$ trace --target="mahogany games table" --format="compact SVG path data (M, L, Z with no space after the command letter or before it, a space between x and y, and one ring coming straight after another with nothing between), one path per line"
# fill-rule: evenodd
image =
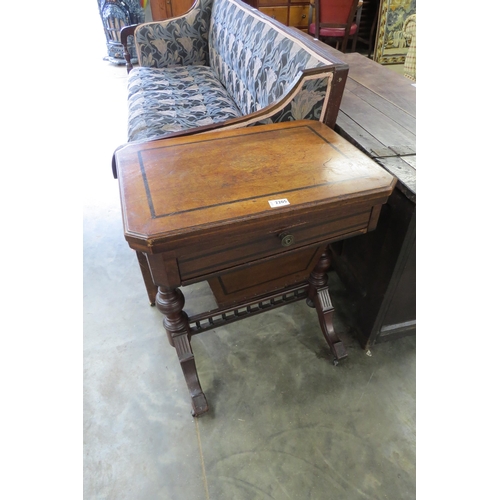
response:
M317 310L320 326L336 362L348 355L333 327L333 308L328 290L326 273L330 265L329 243L373 230L376 226L381 208L392 192L396 182L394 177L325 125L316 121L297 121L233 130L228 130L127 145L117 151L115 157L121 199L125 237L130 247L136 251L150 301L164 314L164 324L170 343L176 349L190 394L194 417L208 411L208 404L201 387L190 342L193 335L302 299ZM189 317L183 309L185 300L179 287L208 280L218 305L217 309Z

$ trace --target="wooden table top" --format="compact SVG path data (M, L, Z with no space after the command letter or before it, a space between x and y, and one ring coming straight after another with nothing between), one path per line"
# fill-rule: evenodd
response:
M151 245L155 239L190 234L239 220L257 219L276 215L276 211L283 213L327 203L347 204L361 197L368 199L392 192L396 179L347 141L318 121L297 121L283 123L162 140L126 146L116 153L116 159L126 238L148 240ZM278 200L288 200L284 206Z
M412 81L358 53L350 53L344 54L331 49L338 57L349 65L349 72L335 129L399 179L401 188L409 198L416 200L416 89Z

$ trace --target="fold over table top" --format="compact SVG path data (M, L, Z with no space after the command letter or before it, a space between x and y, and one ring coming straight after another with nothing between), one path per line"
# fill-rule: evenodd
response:
M287 213L300 207L305 209L323 204L348 204L354 200L376 198L389 195L397 180L347 141L320 122L304 120L196 135L128 145L116 153L116 160L126 238L147 240L178 236L209 227L214 227L240 220L254 219L274 215L279 211Z

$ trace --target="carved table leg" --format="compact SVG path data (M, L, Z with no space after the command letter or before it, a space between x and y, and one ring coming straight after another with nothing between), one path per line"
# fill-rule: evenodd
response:
M155 300L158 288L153 282L150 269L146 258L144 254L140 251L136 251L137 258L139 262L140 267L144 282L147 292L151 307L155 305Z
M206 398L201 388L198 376L194 358L190 343L190 328L187 314L182 310L184 305L185 300L181 291L177 288L169 288L159 286L158 293L156 299L157 308L165 315L163 323L167 333L170 343L176 350L191 397L192 407L192 415L197 417L208 411L208 406Z
M328 277L326 273L330 266L331 259L330 250L327 248L318 261L309 278L309 289L307 303L311 307L315 306L322 331L327 342L334 357L334 364L337 364L339 360L347 357L347 352L343 344L334 329L333 322L333 318L334 308L332 304L327 285L328 281Z

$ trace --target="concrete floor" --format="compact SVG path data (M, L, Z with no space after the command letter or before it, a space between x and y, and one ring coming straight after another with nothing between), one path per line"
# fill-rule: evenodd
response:
M410 337L374 346L368 356L356 343L339 310L335 326L348 347L349 358L334 367L314 311L300 302L194 337L192 343L201 382L211 408L209 413L198 419L191 418L189 396L175 352L168 342L162 326L162 314L148 302L135 254L128 246L123 236L118 186L111 173L111 156L116 147L126 142L126 69L101 61L105 51L102 29L96 22L94 38L99 42L88 46L95 56L86 72L104 91L89 103L96 118L92 131L92 161L82 179L84 198L83 228L84 240L84 480L84 499L182 500L389 499L416 499L415 337ZM202 284L184 288L187 312L197 312L213 302L206 285ZM332 272L331 286L333 305L342 303L342 287Z

